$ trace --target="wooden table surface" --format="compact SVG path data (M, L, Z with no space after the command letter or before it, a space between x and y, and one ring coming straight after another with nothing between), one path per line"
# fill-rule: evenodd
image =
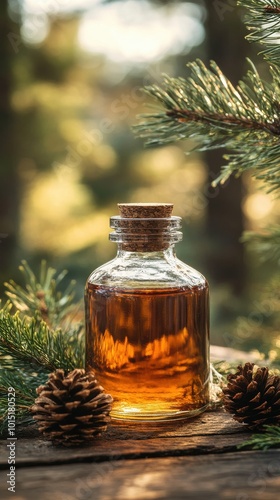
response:
M128 425L111 424L106 433L89 446L72 449L56 447L40 438L35 430L30 430L30 436L18 436L16 443L16 493L7 491L7 470L8 448L6 439L0 442L1 469L0 474L0 500L111 500L192 499L277 500L280 496L280 450L257 451L239 450L235 447L250 436L243 426L233 421L232 417L221 410L205 413L195 419L161 427L149 427L138 424Z

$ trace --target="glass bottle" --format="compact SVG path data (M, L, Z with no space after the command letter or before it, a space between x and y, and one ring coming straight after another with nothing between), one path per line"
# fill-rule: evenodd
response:
M191 417L205 410L209 402L209 317L208 284L202 274L180 261L175 255L174 244L182 239L181 218L172 216L173 204L119 204L120 216L111 216L110 225L114 230L110 235L110 240L118 243L117 257L95 270L88 278L85 291L86 325L86 370L94 370L100 383L114 398L113 408L111 414L113 419L145 421L167 421Z

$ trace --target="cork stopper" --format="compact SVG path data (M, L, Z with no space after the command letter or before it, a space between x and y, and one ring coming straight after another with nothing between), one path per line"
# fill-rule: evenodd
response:
M160 251L168 248L170 244L181 239L181 233L177 231L181 226L181 218L172 216L173 204L167 203L122 203L118 204L120 215L111 217L110 221L110 225L116 232L110 234L110 239L119 243L122 249L133 252L149 252Z
M171 217L173 208L173 204L165 203L119 203L118 207L122 218L133 218L156 219L167 218Z

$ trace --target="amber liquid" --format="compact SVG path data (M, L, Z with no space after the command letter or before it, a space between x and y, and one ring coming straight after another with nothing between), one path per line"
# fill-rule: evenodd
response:
M85 296L86 312L86 365L88 370L94 370L100 383L114 398L113 409L111 414L113 418L129 420L171 420L175 418L184 418L193 416L206 408L209 400L208 382L209 374L208 343L208 289L204 287L163 289L131 290L96 286L88 283Z

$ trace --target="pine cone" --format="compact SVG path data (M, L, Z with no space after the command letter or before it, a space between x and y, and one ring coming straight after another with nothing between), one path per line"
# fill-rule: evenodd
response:
M49 379L45 385L38 386L37 391L38 397L31 409L34 418L38 423L40 432L42 432L45 438L54 442L54 444L70 445L77 445L93 439L97 435L106 430L107 424L110 420L109 413L111 409L112 397L104 392L104 389L98 383L93 373L87 373L82 369L76 369L66 375L62 369L58 369L49 375Z
M237 373L228 375L228 383L227 387L223 389L224 397L223 395L224 406L227 412L234 414L233 418L239 422L247 424L250 429L261 430L264 425L280 425L280 379L277 375L270 374L268 368L264 367L258 368L252 363L247 363L243 366L239 365Z

